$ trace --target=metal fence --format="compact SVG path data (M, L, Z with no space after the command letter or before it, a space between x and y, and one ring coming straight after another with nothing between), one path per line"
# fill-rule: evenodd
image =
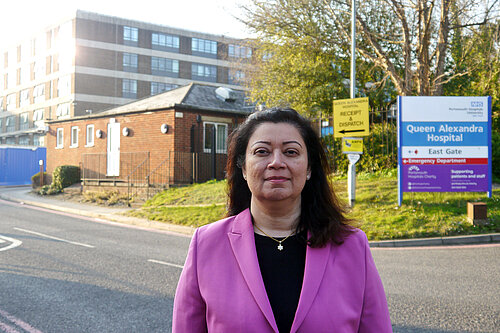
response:
M371 157L369 161L382 161L382 167L394 167L397 163L397 117L394 109L373 109L369 111L370 134L364 138L364 151L363 155ZM346 160L341 151L341 139L333 139L333 130L334 118L330 116L311 119L313 126L325 144L331 163L332 170L337 172L339 167L344 167L342 161Z
M90 182L99 184L102 183L116 183L121 182L125 183L129 181L128 177L132 176L135 181L142 174L147 175L149 172L149 164L144 164L144 161L149 161L149 152L137 152L133 153L120 153L120 169L119 176L107 176L107 153L88 153L82 154L82 180L85 184ZM137 167L142 164L143 165L142 169L138 172Z
M81 164L83 185L120 185L127 186L128 197L143 197L148 198L168 187L204 182L213 179L224 179L227 155L219 153L197 153L170 151L167 158L151 169L151 158L149 152L126 153L120 153L120 176L107 176L107 153L83 154Z

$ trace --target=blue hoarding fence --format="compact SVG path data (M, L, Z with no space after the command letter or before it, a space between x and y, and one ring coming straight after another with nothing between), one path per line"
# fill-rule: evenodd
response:
M27 185L31 184L31 177L40 171L39 161L43 159L44 171L46 170L46 147L22 147L0 146L0 186Z

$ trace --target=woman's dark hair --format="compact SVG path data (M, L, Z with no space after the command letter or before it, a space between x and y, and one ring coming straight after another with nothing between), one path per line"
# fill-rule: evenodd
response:
M228 209L227 216L236 215L250 207L251 192L243 176L241 168L245 162L246 151L249 139L259 125L266 122L291 124L297 128L307 146L308 161L311 172L311 178L306 182L301 195L301 216L296 232L306 230L311 234L308 242L311 247L321 247L332 241L338 244L342 243L345 236L352 232L353 228L348 224L352 221L345 216L346 211L344 206L333 191L331 183L327 179L330 170L324 149L317 135L314 131L309 121L302 117L299 113L292 109L271 108L253 113L230 135L229 141L228 158L226 167L228 184Z

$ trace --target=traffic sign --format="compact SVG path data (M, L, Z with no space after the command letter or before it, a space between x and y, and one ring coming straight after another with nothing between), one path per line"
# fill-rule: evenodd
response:
M342 152L345 154L349 154L353 153L362 154L363 152L363 140L364 139L360 138L343 137L342 140Z
M368 97L364 97L362 98L347 99L341 100L336 100L333 102L334 118L334 138L358 136L369 136L369 116Z

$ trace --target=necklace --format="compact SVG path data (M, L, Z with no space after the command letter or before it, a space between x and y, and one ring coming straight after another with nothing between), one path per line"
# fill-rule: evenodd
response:
M260 228L255 224L253 225L266 236L271 239L277 242L278 244L277 249L280 251L282 251L284 248L282 244L282 242L283 242L287 239L294 234L295 234L295 231L294 231L289 235L284 238L285 239L279 240L269 235Z

